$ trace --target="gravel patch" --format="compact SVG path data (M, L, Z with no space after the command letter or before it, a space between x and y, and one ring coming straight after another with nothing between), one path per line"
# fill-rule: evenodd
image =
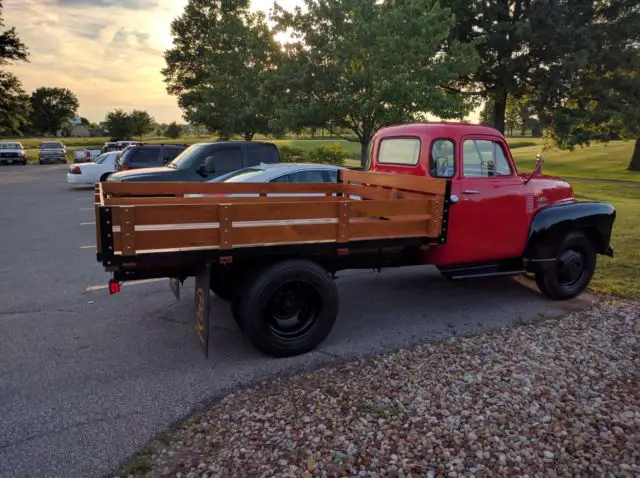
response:
M229 395L208 410L193 417L175 430L161 436L122 470L119 476L236 477L384 476L389 477L532 476L640 476L640 301L606 301L587 311L490 333L413 348L270 383Z

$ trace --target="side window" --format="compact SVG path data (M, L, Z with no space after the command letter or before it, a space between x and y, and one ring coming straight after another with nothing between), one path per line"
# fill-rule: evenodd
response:
M437 178L450 178L454 176L455 170L455 164L454 143L448 139L437 139L432 142L430 157L430 176Z
M390 164L414 166L418 163L420 151L420 140L417 138L388 138L382 140L379 147L378 158L378 162L384 164Z
M181 149L175 148L165 148L164 150L163 159L165 162L169 162L176 158L182 151Z
M294 183L314 183L327 182L326 179L327 179L322 170L307 170L294 173L288 174L288 181Z
M158 160L159 152L159 148L155 147L135 147L137 148L132 148L126 157L126 161L133 164L156 163Z
M240 148L236 147L219 149L207 156L212 156L214 168L216 173L224 173L242 169L242 156Z
M463 147L464 177L486 177L505 176L512 175L512 171L502 146L499 142L484 140L465 140Z
M278 163L278 152L276 147L274 146L262 144L250 144L246 145L247 161L246 167L249 167L258 165L262 163Z
M287 174L280 176L271 180L270 182L285 183L289 183L290 181L290 174Z

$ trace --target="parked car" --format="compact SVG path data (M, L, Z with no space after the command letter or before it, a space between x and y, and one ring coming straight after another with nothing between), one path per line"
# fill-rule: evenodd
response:
M133 144L124 148L119 155L116 167L117 171L125 171L134 169L151 168L162 166L173 160L182 152L187 148L187 145L179 144Z
M107 176L116 170L116 160L118 155L118 151L114 151L102 154L93 162L87 163L80 165L70 165L67 175L67 182L73 184L92 185L105 180Z
M118 143L119 142L105 142L101 149L101 152L104 153L114 151L119 151L123 149Z
M67 151L65 146L62 142L58 141L48 141L40 144L39 148L39 152L38 156L39 164L52 163L58 162L61 163L66 163L67 159L66 158Z
M316 164L294 163L281 163L277 164L263 164L235 171L213 179L207 182L212 183L217 182L240 183L238 182L257 183L337 183L339 170L346 169L339 166ZM326 193L271 193L268 197L287 196L324 196ZM224 196L224 194L185 194L185 197L207 197ZM231 194L226 196L235 197L258 197L259 193L249 193L245 194Z
M100 150L94 150L84 149L80 150L74 151L73 155L73 159L74 163L85 163L93 161L103 152Z
M20 142L2 141L0 144L0 164L19 164L26 165L27 161L26 156L26 152L23 146Z
M234 141L219 141L208 143L200 143L190 146L166 166L139 170L118 172L109 177L108 181L174 181L203 182L247 167L256 166L262 163L269 164L280 163L280 156L277 148L273 143ZM125 163L131 153L123 154Z

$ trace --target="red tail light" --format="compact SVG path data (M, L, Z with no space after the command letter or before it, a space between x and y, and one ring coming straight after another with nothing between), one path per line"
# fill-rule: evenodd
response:
M81 174L81 170L79 166L75 166L75 167L71 169L71 173L74 174Z
M122 164L121 166L120 164L120 169L123 170L129 170L130 168L131 167L127 164Z
M120 292L120 282L115 280L110 280L109 283L109 291L110 295L116 294Z

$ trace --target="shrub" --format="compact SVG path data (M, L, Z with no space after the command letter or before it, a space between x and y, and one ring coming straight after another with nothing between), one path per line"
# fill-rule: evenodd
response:
M520 148L534 146L538 145L538 143L531 141L517 141L515 142L511 142L507 144L509 144L509 148L512 149Z
M349 156L347 151L338 143L333 143L320 146L308 152L307 157L307 162L336 165L343 165L345 160Z
M285 144L278 147L281 159L281 162L286 163L299 162L303 162L307 160L308 153L302 149Z

